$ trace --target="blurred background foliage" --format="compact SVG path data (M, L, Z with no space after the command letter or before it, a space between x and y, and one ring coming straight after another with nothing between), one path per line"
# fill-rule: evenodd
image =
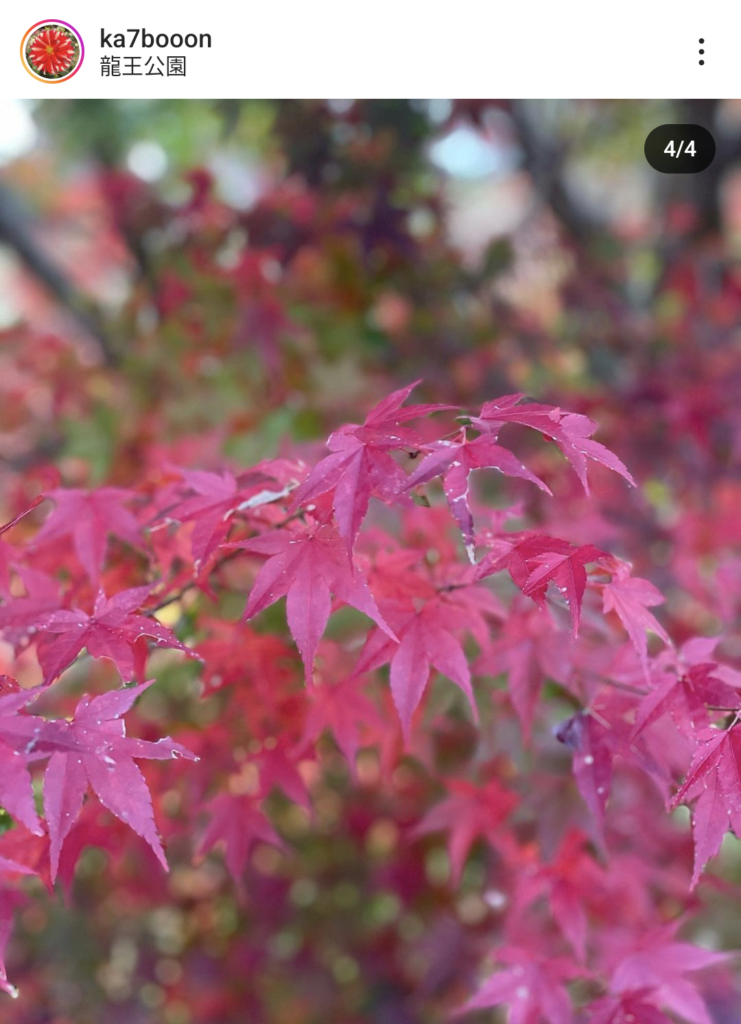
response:
M597 416L600 440L617 451L642 484L628 499L607 483L595 506L574 495L562 532L579 516L579 540L608 544L666 591L674 636L713 632L731 622L725 655L738 660L738 587L719 583L719 570L739 581L741 423L741 101L84 101L6 105L0 150L0 482L3 494L30 497L60 478L69 486L132 482L155 459L215 468L226 458L240 466L280 452L286 438L310 445L344 420L355 421L383 392L421 376L426 398L476 408L482 400L515 390ZM248 902L240 901L216 860L192 867L188 845L168 847L174 867L168 879L153 871L144 851L109 874L105 851L87 851L75 882L74 910L50 900L24 909L9 968L22 989L22 1001L2 1009L3 1020L28 1024L225 1024L245 1020L279 1024L439 1022L472 985L475 951L483 951L505 895L484 887L486 849L477 847L458 892L448 891L445 848L431 841L420 859L399 843L400 822L435 786L410 763L395 771L391 790L376 785L384 766L364 753L355 782L338 756L316 802L316 822L276 797L275 818L299 855L259 847ZM681 121L703 124L717 137L717 159L701 176L661 176L645 163L642 143L653 126ZM430 737L441 765L466 763L474 740L463 721L435 724ZM720 899L704 925L725 946L741 944L740 925ZM724 885L741 878L735 844L726 843ZM162 668L170 729L178 699ZM736 1009L720 994L717 1020L737 1020ZM182 711L189 728L210 711Z

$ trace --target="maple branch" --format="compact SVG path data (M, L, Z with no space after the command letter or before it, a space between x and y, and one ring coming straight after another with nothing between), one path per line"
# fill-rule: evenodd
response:
M155 617L156 613L174 603L178 602L192 589L198 586L198 577L191 580L176 592L168 597L152 608L143 611L142 613L150 617ZM209 571L209 576L230 561L236 558L242 551L238 549L231 551L226 555L216 561Z
M15 197L6 186L0 184L0 240L12 249L30 273L40 281L83 328L96 343L105 363L111 366L116 365L119 359L103 326L103 319L98 309L87 299L80 294L60 267L39 245L34 238L30 219L21 208Z
M153 618L157 612L170 605L178 602L192 589L198 586L198 578L194 578L182 587L175 593L171 595L152 608L141 613ZM240 549L235 549L215 561L208 574L209 576L244 552ZM283 529L291 522L303 516L303 510L298 510L275 525L272 529Z
M436 588L437 593L445 593L462 589L472 586L481 581L474 581L467 583L451 583Z
M510 113L534 188L543 203L547 204L575 241L582 242L595 235L596 224L573 200L563 179L563 168L567 155L567 148L562 144L554 144L545 139L536 127L525 101L512 101Z

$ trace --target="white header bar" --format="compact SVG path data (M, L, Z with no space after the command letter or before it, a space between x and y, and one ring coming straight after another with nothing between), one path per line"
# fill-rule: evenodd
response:
M550 2L460 0L435 4L424 0L379 0L361 5L342 0L277 0L239 4L228 0L193 3L160 0L99 3L92 0L45 0L41 3L5 3L0 41L0 96L7 98L279 98L324 97L383 98L448 96L522 98L551 97L596 98L700 97L733 98L741 92L738 51L741 40L741 6L725 0L706 0L701 4L664 0L629 0L609 5L593 0ZM33 77L23 63L22 43L30 28L50 16L75 28L85 48L77 74L63 81L46 82Z

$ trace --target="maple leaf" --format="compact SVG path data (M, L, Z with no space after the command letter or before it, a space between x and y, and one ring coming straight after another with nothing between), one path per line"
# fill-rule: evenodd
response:
M280 789L289 800L311 813L311 800L305 783L298 769L297 757L288 751L285 744L278 744L274 747L264 748L256 758L259 770L260 792L262 797L268 796L274 788Z
M348 679L335 684L325 683L315 686L312 692L312 699L306 719L301 750L317 740L325 730L331 732L353 775L356 771L356 759L363 742L363 731L369 728L380 736L387 724L372 701L364 695L356 679Z
M216 620L210 623L207 637L196 646L195 651L203 661L203 682L210 689L217 689L249 680L269 679L271 688L283 691L293 677L292 671L295 658L295 650L288 641L273 634L259 633L243 622L234 623Z
M663 627L648 609L664 602L664 597L653 584L644 579L633 577L621 578L617 577L603 587L603 611L607 613L614 610L619 617L638 654L645 673L648 674L648 666L646 629L656 634L668 645L672 643Z
M49 759L44 778L44 808L49 830L52 881L56 876L63 844L81 810L89 786L104 806L145 840L166 870L167 863L155 824L151 798L146 782L133 758L167 759L180 756L197 761L197 757L169 738L153 742L128 737L121 716L129 710L138 696L155 681L149 680L138 686L111 691L95 697L84 696L78 704L72 721L60 720L54 724L68 736L72 750L54 752Z
M248 599L243 618L248 620L285 595L289 628L303 659L307 684L311 682L316 649L327 623L331 609L330 595L366 614L391 638L395 636L378 609L361 570L351 562L337 530L332 526L321 524L299 530L278 529L238 545L241 549L270 556L258 575Z
M7 812L23 824L30 831L38 835L42 834L43 830L35 810L31 777L27 766L29 759L27 747L33 736L33 730L39 727L40 720L32 716L20 716L19 712L37 696L32 692L21 691L0 696L0 802Z
M587 920L585 900L588 896L603 897L606 884L605 874L588 851L586 837L578 830L571 830L564 838L552 861L535 869L522 872L517 880L517 908L526 907L541 896L546 895L555 921L581 962L586 958Z
M268 485L277 486L274 478L263 472L255 471L244 473L238 479L226 469L220 473L180 469L179 473L195 495L184 499L170 514L180 522L194 522L195 526L191 540L193 559L198 572L224 540L232 521L232 514L237 510L249 508L287 495L291 488L268 489Z
M708 707L721 707L729 710L741 707L741 693L716 676L715 672L718 667L715 663L692 664L680 676L669 672L641 702L638 709L633 736L637 735L663 715L670 714L680 732L693 740L698 729L706 728L709 724Z
M449 832L448 844L451 867L451 884L458 885L467 857L474 842L479 838L484 838L507 857L514 855L515 848L508 833L502 828L504 823L518 803L518 797L494 779L480 786L463 779L452 779L447 782L449 795L431 809L425 816L410 832L410 837L415 838L432 832L445 830Z
M634 994L651 1003L666 1008L692 1024L713 1024L703 999L694 984L684 975L726 962L728 958L726 954L713 952L691 944L672 940L679 924L674 923L655 929L639 938L635 949L618 961L612 974L610 985L611 992L619 995Z
M235 882L240 883L255 844L260 842L285 850L285 845L268 820L256 805L252 797L245 795L234 795L227 793L216 797L208 805L211 817L199 847L199 855L204 855L220 842L225 843L225 860L227 867Z
M406 387L394 392L372 409L362 425L346 424L332 434L326 443L331 453L321 461L297 490L290 511L294 511L329 491L333 491L333 506L339 533L351 551L361 524L367 513L371 494L389 505L399 500L407 484L407 476L389 453L407 446L416 448L422 445L417 433L402 425L410 420L451 407L443 405L427 404L402 408L403 402L420 382L416 381Z
M506 569L509 573L512 580L519 589L523 590L533 569L538 564L535 560L537 556L548 553L570 553L574 548L570 542L528 531L523 531L499 536L494 539L494 547L476 566L475 579L479 580Z
M627 995L623 996L607 996L590 1005L587 1009L589 1014L587 1019L590 1024L676 1024L675 1019L667 1016L659 1009L639 996Z
M5 856L0 855L0 990L5 992L15 999L19 995L17 988L8 981L5 963L5 953L13 925L16 909L25 901L23 895L6 884L7 880L16 881L18 876L38 875L34 867ZM40 841L35 839L36 844ZM15 832L20 830L11 830Z
M635 487L635 481L621 460L601 444L590 439L598 425L585 415L565 412L556 407L535 403L519 406L519 402L525 397L522 393L505 396L484 404L480 416L471 418L471 423L479 429L498 436L501 427L507 423L515 423L533 428L553 440L574 468L587 494L589 493L587 474L588 460L593 460L613 470Z
M548 678L566 685L571 675L568 645L563 643L563 634L555 629L550 617L542 615L530 606L526 609L516 602L500 627L496 638L489 643L475 665L476 674L496 675L507 673L507 691L522 726L525 741L529 741L536 708L543 683Z
M565 957L537 958L532 951L515 947L506 947L497 951L497 958L503 962L512 965L491 975L472 998L461 1008L460 1013L508 1004L510 1008L508 1020L510 1024L537 1024L541 1021L546 1021L550 1024L573 1024L574 1019L571 1001L563 982L580 974Z
M135 613L150 593L152 586L146 585L120 592L109 599L99 591L92 616L80 609L61 609L45 614L37 620L36 625L42 632L38 646L38 655L46 684L55 679L74 661L84 647L93 658L107 658L114 662L125 682L143 674L146 646L140 647L137 643L143 639L154 641L158 646L179 649L191 657L199 657L196 653L181 643L172 631L151 617ZM50 639L48 634L54 635L56 639Z
M469 612L464 613L463 622L455 603L437 595L424 603L418 610L396 609L390 605L385 609L396 634L386 635L377 630L370 633L354 671L355 676L371 671L390 661L390 682L393 699L400 719L405 740L409 740L412 716L420 702L433 668L456 683L467 697L476 721L478 714L473 694L469 664L457 634L463 628L470 628Z
M10 570L17 565L16 558L16 551L12 546L4 542L0 541L0 596L7 601L11 596L11 575Z
M538 566L531 571L522 593L542 602L548 583L554 583L566 602L571 616L574 638L578 633L582 604L587 578L585 565L605 557L605 553L592 545L582 545L568 552L547 552L534 556L533 561Z
M59 583L45 573L20 566L17 572L25 588L25 595L15 597L0 608L0 627L6 640L17 649L26 644L37 629L36 625L40 617L59 608Z
M54 489L45 496L56 502L56 507L46 520L34 539L34 546L60 540L71 535L75 552L93 586L97 586L105 559L109 535L113 535L135 547L141 544L141 531L138 521L124 505L131 496L131 492L115 487L105 487L92 491L73 489Z
M14 998L18 998L18 989L8 981L5 963L5 955L12 929L16 910L23 902L23 898L20 893L5 887L0 887L0 990ZM0 872L5 873L2 869L0 864Z
M741 729L735 724L727 730L708 728L698 733L698 745L684 781L671 803L673 807L697 799L692 816L692 821L695 856L692 887L696 885L704 867L718 851L725 833L730 830L741 837Z
M127 824L117 819L113 819L107 809L97 801L86 800L73 826L65 839L60 854L56 877L56 881L60 883L67 899L71 900L77 864L84 851L91 847L106 853L111 866L117 865L126 855ZM142 848L145 856L150 852L150 847L146 846ZM47 840L47 861L49 857L49 845ZM149 860L147 856L147 869Z
M561 726L556 733L558 740L573 750L573 770L577 786L598 827L600 835L602 834L605 810L611 787L613 754L607 731L587 710L576 714Z
M450 511L461 529L469 559L473 563L475 559L475 547L473 517L468 499L468 477L472 471L483 468L493 468L510 477L517 477L531 481L547 493L551 493L547 485L530 471L513 453L499 445L489 435L483 434L469 442L464 428L459 441L441 440L425 446L427 455L405 484L405 491L441 476L444 490Z

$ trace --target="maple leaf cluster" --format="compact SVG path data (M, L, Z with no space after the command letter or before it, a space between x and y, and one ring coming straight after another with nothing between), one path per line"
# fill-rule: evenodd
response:
M656 868L656 847L685 858L684 838L668 815L679 802L693 804L694 886L727 832L741 829L741 675L714 653L718 642L697 638L675 644L653 610L664 601L659 589L610 552L526 526L523 503L491 510L476 487L479 481L549 496L562 473L552 460L534 473L505 442L527 432L561 450L587 495L589 461L635 484L621 460L592 437L597 425L587 417L512 395L485 403L478 416L443 404L405 404L419 381L390 394L358 424L340 425L313 466L301 450L244 469L226 465L198 471L163 459L133 487L51 488L3 526L0 634L20 683L6 674L0 694L0 804L13 823L0 838L0 935L7 939L18 900L29 875L71 890L79 857L91 845L121 856L129 828L166 870L167 858L160 827L198 861L219 850L242 899L257 898L251 881L255 851L269 848L290 859L292 843L270 814L276 795L313 819L317 773L339 756L351 778L362 780L364 752L375 751L382 790L409 759L427 768L439 789L426 812L409 815L402 839L409 852L446 837L452 891L485 849L487 869L498 882L486 896L493 915L507 907L491 974L461 1011L507 1004L514 1024L680 1020L710 1024L693 972L724 967L727 958L682 941L656 911L657 898L679 901L690 879ZM168 665L185 681L187 664L204 703L221 701L222 718L201 729L184 722L176 740L158 735L156 714L137 719L135 704L156 698ZM481 745L469 772L437 770L433 739L446 719ZM147 781L164 775L188 794L179 815L165 816ZM636 837L659 803L664 822ZM518 770L517 748L532 761L532 772ZM167 762L144 773L139 761ZM126 734L129 714L142 737ZM0 986L14 993L2 967Z

